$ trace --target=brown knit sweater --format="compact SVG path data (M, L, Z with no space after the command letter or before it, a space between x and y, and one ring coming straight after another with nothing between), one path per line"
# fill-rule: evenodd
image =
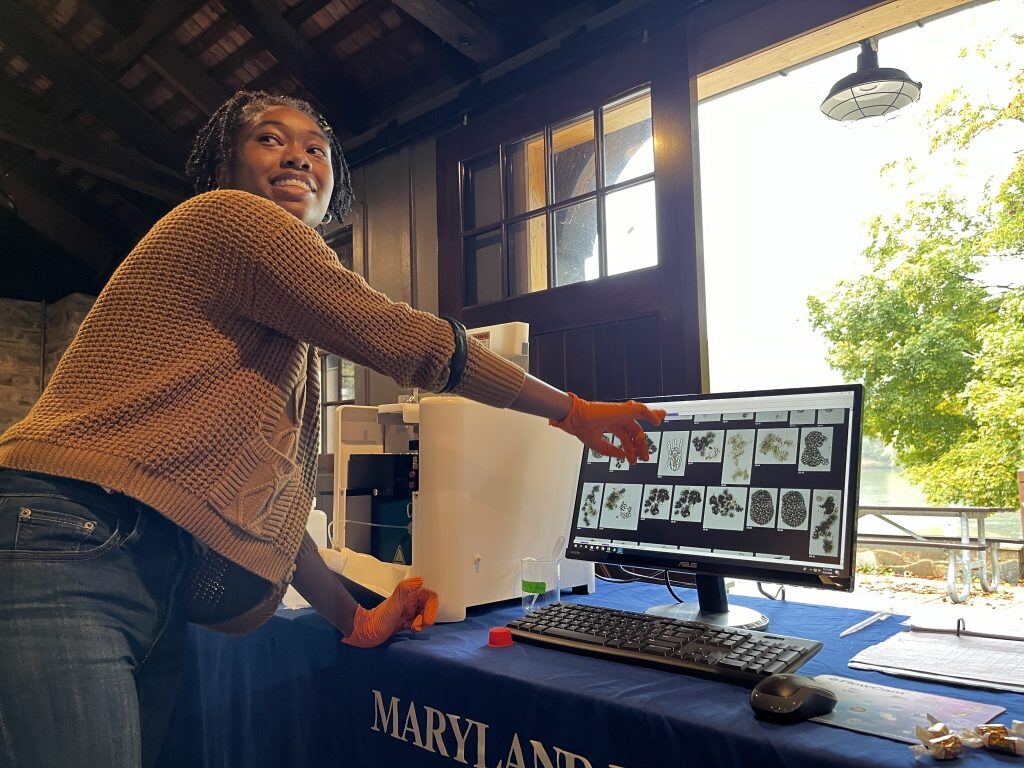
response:
M158 510L216 552L249 571L280 586L290 580L295 560L313 545L303 534L314 491L319 409L319 347L390 376L402 384L436 391L445 385L455 340L448 322L389 299L341 265L319 234L270 201L241 191L213 191L183 202L155 225L119 267L98 298L43 393L26 418L0 435L0 466L85 480L124 493ZM472 340L458 394L498 407L510 406L523 386L524 372Z

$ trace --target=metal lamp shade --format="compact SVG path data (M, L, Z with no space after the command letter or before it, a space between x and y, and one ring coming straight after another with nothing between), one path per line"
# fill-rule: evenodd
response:
M877 67L877 52L866 41L862 44L862 51L858 58L858 67L856 72L841 79L832 88L828 96L822 103L820 109L827 117L839 121L849 121L872 117L881 117L913 103L920 98L922 84L911 79L907 73L898 69Z

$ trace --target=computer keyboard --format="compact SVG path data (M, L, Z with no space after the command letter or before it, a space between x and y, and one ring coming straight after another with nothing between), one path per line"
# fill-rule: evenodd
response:
M669 671L726 679L743 684L753 685L771 674L794 672L823 647L820 642L743 629L729 628L589 605L560 602L544 607L508 624L513 636L522 641L629 663L655 667Z

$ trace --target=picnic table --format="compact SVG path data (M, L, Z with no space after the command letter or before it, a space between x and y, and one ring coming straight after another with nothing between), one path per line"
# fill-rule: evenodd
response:
M859 506L858 519L872 515L899 530L902 534L858 534L858 544L889 545L946 549L948 553L947 592L952 602L959 603L966 601L970 594L972 571L978 569L981 588L985 593L998 590L1000 574L997 549L1004 539L986 537L985 524L988 517L1012 509L988 507L912 507L890 506ZM891 519L891 515L954 519L960 522L960 534L959 538L920 534ZM975 534L971 532L970 520L975 521Z

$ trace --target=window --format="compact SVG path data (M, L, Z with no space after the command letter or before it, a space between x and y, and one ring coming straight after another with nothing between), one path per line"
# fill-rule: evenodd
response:
M974 216L1007 178L1022 144L1021 128L1012 121L962 146L935 141L940 132L930 123L944 106L951 119L971 119L971 111L947 95L958 91L973 103L1004 103L1020 67L1004 65L1020 55L1008 9L1021 6L989 3L881 37L880 47L886 66L905 68L926 81L921 101L881 123L840 125L824 118L817 106L835 82L855 69L855 52L848 48L699 103L699 137L710 388L717 391L839 383L846 377L830 365L826 337L812 324L808 296L831 302L839 280L856 285L863 276L882 275L877 285L906 286L906 305L916 306L914 313L900 314L903 300L896 289L854 292L862 319L851 313L848 327L883 328L897 350L919 351L912 368L893 367L888 378L917 383L906 389L922 401L947 385L944 352L961 359L974 349L946 340L925 343L932 328L967 328L960 308L981 304L972 298L937 306L933 299L960 282L988 288L990 301L1024 283L1024 264L981 248L969 250L979 272L931 281L929 269L942 254L964 252L970 231L957 217L966 214L983 223L991 219ZM897 450L868 437L862 446L861 505L927 506L924 488L912 483L899 464ZM991 518L988 531L1017 536L1019 515L1015 512ZM874 330L861 336L860 347L884 360L886 354ZM921 533L959 535L959 529L924 528L919 518L903 521ZM868 249L891 251L883 271L867 258ZM900 407L904 427L919 406L908 398ZM879 522L868 521L862 532L893 532ZM893 424L895 415L879 414L875 423ZM943 415L939 408L928 408L927 423ZM752 120L750 115L782 115L780 120ZM881 247L873 246L875 225L883 237ZM910 221L915 228L902 233L898 221ZM1015 490L1014 471L1002 474ZM931 201L949 201L945 208Z
M321 359L321 418L320 453L332 453L335 442L335 431L334 414L338 405L354 402L355 366L352 362L331 354L322 354Z
M321 378L321 390L320 399L321 405L320 444L319 453L332 454L335 441L335 425L334 414L338 405L353 403L355 398L355 364L334 354L322 353L320 358ZM324 240L337 253L340 263L347 269L353 269L353 252L352 231L350 226L345 226L327 235Z
M658 263L654 195L654 155L650 88L645 88L580 115L552 124L532 135L505 144L461 164L462 235L465 307L654 266Z

